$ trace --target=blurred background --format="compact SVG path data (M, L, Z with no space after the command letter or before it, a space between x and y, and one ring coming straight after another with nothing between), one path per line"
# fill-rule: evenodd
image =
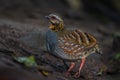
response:
M33 80L45 80L49 79L54 80L120 80L120 69L119 65L120 61L120 0L0 0L0 58L0 71L1 77L0 75L0 80ZM48 22L45 18L45 16L51 14L49 13L54 13L60 15L63 19L65 23L65 26L70 29L77 28L81 29L83 31L93 34L98 40L100 45L103 52L103 53L102 57L93 55L92 57L88 58L88 62L87 62L82 74L82 77L78 79L72 78L74 77L65 78L62 73L66 70L63 63L62 64L61 60L55 58L50 55L46 54L41 50L45 50L45 32L47 31L49 23ZM27 56L32 56L30 55L34 55L37 63L38 64L43 67L39 70L35 68L32 68L26 69L25 65L21 64L18 60L17 62L14 57ZM23 75L19 74L23 72ZM32 76L33 73L36 74ZM16 77L13 75L16 74ZM33 77L31 79L30 76L31 76ZM46 67L47 65L47 69L46 71ZM12 74L9 76L7 75ZM45 67L45 69L42 68ZM14 71L15 73L12 72ZM39 76L38 74L39 71ZM4 77L9 77L7 78Z

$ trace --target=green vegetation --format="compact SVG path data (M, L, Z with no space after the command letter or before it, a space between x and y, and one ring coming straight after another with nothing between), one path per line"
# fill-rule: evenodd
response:
M115 59L119 59L120 61L120 52L115 55Z
M35 66L33 67L37 66L37 64L35 60L34 56L31 56L27 57L19 57L15 58L16 61L20 63L22 63L27 67L31 67Z

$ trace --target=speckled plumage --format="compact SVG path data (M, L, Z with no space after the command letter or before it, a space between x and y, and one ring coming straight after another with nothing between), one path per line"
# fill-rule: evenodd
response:
M93 53L98 53L100 52L97 41L92 35L82 31L78 29L72 30L68 30L64 28L64 24L62 19L57 16L53 14L51 16L51 13L48 17L48 18L51 23L52 24L48 27L51 28L47 31L46 36L46 46L48 51L54 55L58 57L63 59L72 61L73 60L84 59L89 55ZM80 72L82 68L83 64L82 65L81 67L80 67L78 72L77 75L81 73ZM71 65L73 66L69 68L68 72L72 71L70 70L75 66ZM83 62L84 64L84 61Z
M73 32L67 34L63 34L59 36L59 34L50 30L48 30L46 34L46 40L47 40L46 42L47 50L55 55L63 59L72 60L81 59L83 57L87 57L89 53L90 54L94 53L98 51L99 51L98 48L96 41L95 37L94 39L92 35L85 33L79 30L73 30ZM80 34L82 35L80 38Z

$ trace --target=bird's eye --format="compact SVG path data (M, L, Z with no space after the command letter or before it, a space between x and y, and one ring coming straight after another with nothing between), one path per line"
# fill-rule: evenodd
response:
M57 19L53 16L50 18L55 19Z

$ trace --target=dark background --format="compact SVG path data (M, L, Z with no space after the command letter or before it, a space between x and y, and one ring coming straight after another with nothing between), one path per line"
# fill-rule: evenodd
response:
M120 80L120 69L119 65L120 61L120 10L120 0L0 0L0 68L0 80L49 80L103 80ZM63 76L67 69L66 68L62 61L62 60L56 58L43 51L44 49L45 51L45 32L47 31L49 23L48 22L45 18L45 16L50 14L51 13L55 13L60 15L63 19L65 23L65 27L69 29L77 28L81 29L81 30L92 34L97 38L103 52L103 56L95 55L91 55L86 61L85 67L83 69L80 78L76 79L71 76L67 77ZM34 55L38 64L45 68L40 68L40 70L35 68L29 68L25 67L25 65L19 63L14 60L14 57L25 56L31 56L29 55ZM73 69L73 73L75 72L77 68L76 67L74 71ZM44 70L48 72L45 73ZM45 75L48 74L47 76Z

